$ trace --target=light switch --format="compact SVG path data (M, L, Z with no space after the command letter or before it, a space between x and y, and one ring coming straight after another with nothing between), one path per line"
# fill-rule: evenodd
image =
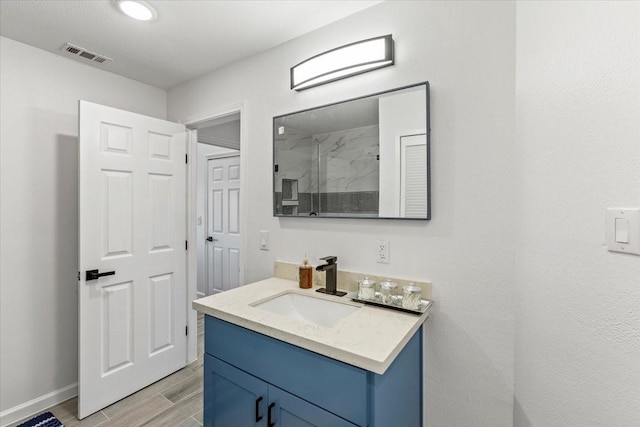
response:
M640 208L608 208L606 214L606 243L608 251L640 255Z
M625 218L615 218L615 236L616 242L621 243L629 243L629 220Z
M260 231L259 234L260 246L260 250L263 250L268 251L269 249L269 231Z

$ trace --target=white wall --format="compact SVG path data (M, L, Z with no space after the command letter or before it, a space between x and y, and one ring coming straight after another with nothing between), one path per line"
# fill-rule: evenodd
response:
M201 143L198 143L196 157L196 188L197 186L196 207L198 221L196 233L197 237L196 247L197 249L197 290L198 294L207 295L206 270L206 244L207 218L206 214L207 192L207 181L208 171L207 166L209 157L213 156L229 154L236 154L240 151L210 145Z
M226 147L234 149L239 149L240 139L240 119L209 126L201 127L199 125L198 134L198 140L203 143Z
M608 252L605 247L605 208L610 207L640 207L640 2L519 2L517 6L517 144L519 195L517 253L517 294L515 388L515 426L591 426L640 427L640 257Z
M240 140L240 120L235 120L233 121L227 122L211 126L200 128L198 136L200 138L204 137L208 139L226 141L238 144Z
M515 121L515 4L511 2L471 2L386 2L260 54L180 86L169 91L169 117L175 121L246 100L248 218L248 260L245 275L247 283L271 276L275 259L298 262L307 251L312 262L325 255L337 255L340 269L432 281L435 307L426 332L425 363L427 426L507 426L513 423L513 347L515 286L514 263L514 192L513 174ZM273 218L272 213L272 116L427 80L431 82L433 220L429 222L409 221L302 218ZM301 92L289 90L289 67L312 55L350 42L392 32L396 43L396 65ZM391 264L375 264L374 245L376 239L390 240ZM259 251L259 230L271 230L271 251Z
M0 241L0 410L3 414L3 422L15 406L71 386L67 391L73 394L73 386L77 380L77 223L78 159L77 120L78 100L82 99L161 118L166 116L166 92L5 38L0 36L0 200L1 204Z
M425 133L426 115L425 94L424 85L423 90L406 92L394 95L389 95L380 97L379 105L380 141L379 215L383 217L400 217L400 152L399 137L418 131Z

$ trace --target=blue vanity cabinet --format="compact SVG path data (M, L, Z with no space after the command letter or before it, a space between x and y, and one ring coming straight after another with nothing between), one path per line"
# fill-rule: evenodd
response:
M254 426L267 427L265 414L267 405L268 384L261 380L219 360L205 353L205 374L204 411L210 418L204 425L219 426Z
M295 427L318 426L352 427L356 426L333 414L263 381L212 356L205 354L205 383L210 385L205 387L205 426L218 426Z
M300 427L307 426L340 427L362 426L373 427L402 426L413 427L422 425L422 329L418 330L382 376L249 330L207 315L205 321L204 400L204 427Z
M273 425L281 427L307 427L320 426L343 427L356 427L356 425L345 420L335 415L292 394L273 386L269 386L269 400L273 406L271 410L271 416Z

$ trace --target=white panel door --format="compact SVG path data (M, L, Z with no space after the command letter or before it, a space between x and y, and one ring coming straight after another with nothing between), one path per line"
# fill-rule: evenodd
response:
M185 161L186 135L185 126L80 100L79 147L79 384L78 415L83 418L183 367L186 363L186 247L186 172ZM91 269L106 275L91 279Z
M240 261L240 169L240 156L233 156L208 160L207 197L207 292L211 294L234 288L239 285Z

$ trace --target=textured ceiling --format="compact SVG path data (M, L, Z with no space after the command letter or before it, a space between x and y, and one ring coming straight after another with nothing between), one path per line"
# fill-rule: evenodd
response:
M158 87L167 89L223 66L268 49L380 2L360 0L354 1L311 0L299 1L279 1L147 0L157 10L158 18L151 22L139 22L125 16L118 10L114 1L102 0L0 0L0 35L43 49L73 58L78 61ZM113 59L110 63L97 64L82 58L72 56L61 50L67 42Z

